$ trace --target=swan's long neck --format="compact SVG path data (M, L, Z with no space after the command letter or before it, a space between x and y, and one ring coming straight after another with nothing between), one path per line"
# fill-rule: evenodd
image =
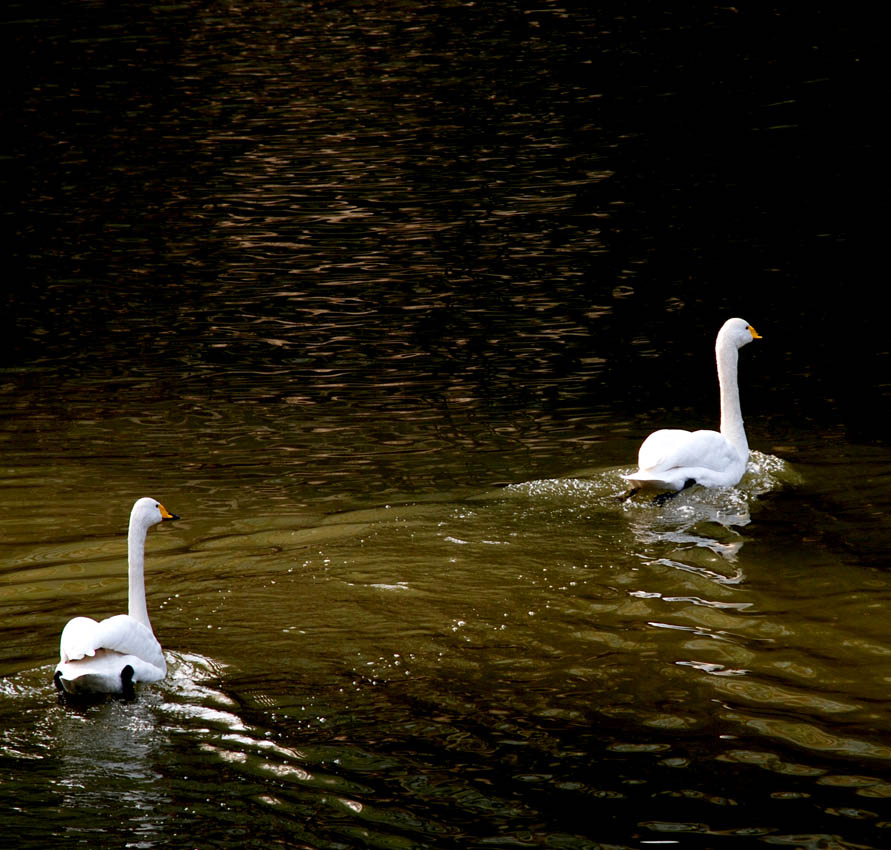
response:
M738 384L738 348L731 342L719 338L716 348L717 367L720 391L721 421L720 432L737 451L745 462L748 458L749 450L741 411Z
M151 625L147 612L144 579L144 552L147 529L142 525L131 520L128 535L128 571L129 585L128 608L129 616L151 629Z

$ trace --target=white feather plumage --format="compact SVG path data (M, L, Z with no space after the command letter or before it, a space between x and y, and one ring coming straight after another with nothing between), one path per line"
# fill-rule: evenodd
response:
M61 692L78 696L127 693L135 683L157 681L166 676L166 663L162 649L152 630L146 609L144 579L144 549L147 529L163 520L178 519L157 501L148 497L137 500L131 511L128 538L129 612L99 621L86 617L75 617L65 625L60 640L60 660L53 678Z
M746 321L733 317L725 322L718 334L715 347L721 402L721 418L720 433L712 430L689 431L677 429L662 429L649 435L640 448L638 458L639 471L623 477L632 485L632 493L642 489L678 491L695 483L708 487L727 487L737 484L745 473L749 452L740 406L737 374L739 349L760 336Z

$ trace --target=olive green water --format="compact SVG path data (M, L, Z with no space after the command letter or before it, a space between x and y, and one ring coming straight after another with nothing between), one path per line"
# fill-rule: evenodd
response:
M565 848L728 847L884 848L891 837L891 640L887 551L891 471L882 422L887 341L844 319L844 294L827 283L854 255L829 173L819 193L802 196L801 150L820 157L824 116L845 51L844 33L808 33L799 53L791 24L714 10L680 20L551 7L398 4L121 6L59 4L37 18L14 6L3 27L19 47L9 213L16 235L2 317L10 327L0 378L0 832L21 847ZM59 706L51 680L61 628L71 615L110 616L126 604L126 521L133 500L152 495L183 518L149 531L146 585L151 622L168 655L170 675L129 702ZM618 499L642 437L658 426L715 427L718 414L712 343L722 320L740 314L765 337L741 351L741 396L753 453L745 480L727 492L692 488L664 506ZM720 109L696 81L698 61L726 85ZM804 47L813 40L825 47L822 68Z

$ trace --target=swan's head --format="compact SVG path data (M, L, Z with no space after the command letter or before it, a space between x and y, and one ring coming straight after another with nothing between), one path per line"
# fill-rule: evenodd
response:
M146 529L164 520L175 520L180 518L171 513L159 502L155 499L149 497L145 497L136 501L132 509L130 519L131 525L139 525Z
M738 349L749 343L754 339L760 339L761 337L754 328L741 318L731 318L724 323L717 337L716 348L721 348L728 344Z

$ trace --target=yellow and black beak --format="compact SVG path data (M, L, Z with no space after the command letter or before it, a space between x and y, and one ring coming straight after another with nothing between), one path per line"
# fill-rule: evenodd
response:
M171 513L161 504L159 504L160 513L161 513L162 520L177 520L181 518L179 516Z

